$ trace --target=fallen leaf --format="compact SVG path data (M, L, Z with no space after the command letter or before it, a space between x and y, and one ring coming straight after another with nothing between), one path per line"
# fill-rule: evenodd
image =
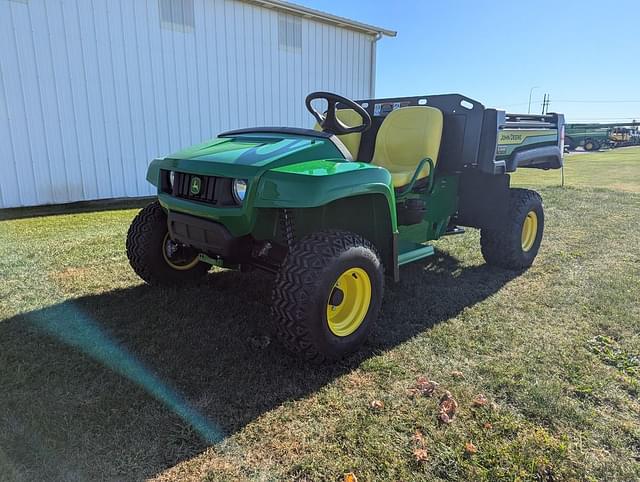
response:
M464 373L458 370L455 370L451 372L451 376L455 378L464 378Z
M492 429L492 424L490 422L486 422L483 426L484 428L488 430Z
M447 424L452 422L454 418L458 408L458 404L449 391L445 391L439 402L439 408L438 417L440 421Z
M415 385L407 390L407 394L412 397L423 396L432 396L434 392L438 387L438 383L434 381L430 381L426 376L421 376L416 379Z
M466 454L471 455L477 453L477 447L471 442L467 442L465 445L465 450Z
M343 480L345 482L357 482L357 478L355 474L352 472L348 472L350 473L345 474Z
M420 396L420 391L416 388L408 388L406 391L407 395L412 398Z
M416 461L419 462L426 462L428 458L428 453L426 449L422 448L415 448L413 451L414 456Z
M412 437L413 442L416 444L424 447L426 445L426 441L424 435L420 430L416 430Z
M384 402L380 400L373 400L370 404L371 408L375 410L382 410L384 407Z
M476 407L480 407L485 405L489 402L488 401L487 397L483 394L477 394L472 401L472 405Z

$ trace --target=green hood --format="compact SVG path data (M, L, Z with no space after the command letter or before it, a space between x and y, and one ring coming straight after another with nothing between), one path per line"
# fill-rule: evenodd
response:
M332 143L324 139L310 138L300 136L280 134L244 134L236 136L213 139L202 144L190 147L167 157L169 159L213 162L217 164L264 167L286 158L293 162L300 162L305 160L330 157L341 158L342 156ZM325 151L323 156L318 152L318 148ZM313 152L313 156L305 155L305 152ZM279 167L284 163L278 162Z
M196 174L225 177L250 179L260 175L270 169L312 160L333 159L344 159L337 147L328 139L290 134L256 133L245 133L217 138L175 153L163 159L155 159L150 166L147 175L148 181L157 186L160 169L174 170Z

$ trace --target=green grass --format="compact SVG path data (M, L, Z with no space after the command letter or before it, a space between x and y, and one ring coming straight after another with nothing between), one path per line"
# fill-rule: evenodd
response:
M640 237L639 150L626 150L569 156L566 171L568 188L552 186L559 173L518 172L517 184L540 185L546 209L546 231L540 254L532 268L521 275L485 266L480 255L478 231L438 241L434 258L402 269L400 284L387 286L382 314L372 337L361 353L333 366L311 367L286 355L268 331L269 275L214 272L203 285L179 289L157 289L142 285L127 265L123 241L135 209L44 216L0 221L0 478L12 480L128 480L155 477L160 480L340 480L350 471L362 480L635 480L640 479L640 331ZM437 397L448 389L460 404L456 418L446 427L437 420ZM406 392L422 374L440 383L435 397L410 397ZM426 447L426 461L416 461L412 450ZM489 403L474 407L472 400L482 392ZM382 400L384 408L370 408L373 400ZM476 446L475 454L464 450L468 441ZM422 443L413 439L416 430L423 434Z

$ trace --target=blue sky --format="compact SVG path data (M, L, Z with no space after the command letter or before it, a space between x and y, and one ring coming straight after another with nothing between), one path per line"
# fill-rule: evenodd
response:
M378 44L376 95L380 97L433 93L460 92L489 106L504 108L512 112L526 112L530 87L534 86L532 111L540 111L543 93L550 93L552 111L564 112L570 121L640 118L640 0L586 1L570 0L505 1L501 0L292 0L299 4L355 20L399 31L396 38L383 38Z

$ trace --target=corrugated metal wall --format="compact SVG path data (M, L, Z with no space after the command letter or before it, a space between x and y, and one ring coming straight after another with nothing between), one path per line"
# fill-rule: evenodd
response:
M354 98L369 98L371 91L372 36L233 0L0 0L0 208L153 194L144 178L149 160L210 138L225 129L261 125L309 126L313 124L302 100L312 90L329 90Z

